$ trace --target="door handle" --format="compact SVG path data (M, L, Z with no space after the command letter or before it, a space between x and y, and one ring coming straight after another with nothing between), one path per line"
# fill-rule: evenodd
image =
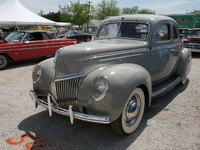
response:
M175 49L171 49L172 53L173 52L177 51Z

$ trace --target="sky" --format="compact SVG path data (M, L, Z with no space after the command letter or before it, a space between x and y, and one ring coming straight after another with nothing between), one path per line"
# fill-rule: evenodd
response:
M139 6L139 10L142 9L150 9L157 12L155 13L158 14L183 14L196 10L200 10L200 0L114 0L118 2L118 7L122 9L122 8L127 7ZM24 6L33 12L37 14L41 11L39 10L43 10L45 14L49 13L50 12L58 12L59 8L59 5L70 4L70 1L76 2L79 0L35 0L31 1L27 0L19 0ZM87 3L87 1L91 1L92 2L91 4L95 6L100 2L103 0L80 0L81 3ZM6 1L4 0L0 0L0 2L2 1Z

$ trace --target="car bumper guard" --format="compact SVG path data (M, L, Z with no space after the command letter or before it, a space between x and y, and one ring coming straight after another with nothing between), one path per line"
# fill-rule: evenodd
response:
M77 119L89 122L100 123L105 124L109 124L111 121L110 117L102 116L100 116L85 114L73 111L72 108L72 106L69 106L69 110L65 109L52 105L51 100L51 96L50 92L47 96L47 102L43 101L44 100L39 99L35 92L31 90L29 93L30 97L35 101L35 107L37 108L38 105L40 105L45 108L49 110L49 116L52 116L52 111L53 111L59 114L60 114L71 117L70 118L70 121L72 125L74 121L74 118Z

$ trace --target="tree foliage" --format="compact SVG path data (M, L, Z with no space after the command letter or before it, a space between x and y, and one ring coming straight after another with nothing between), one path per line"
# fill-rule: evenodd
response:
M76 1L78 2L71 1L70 4L64 4L63 6L59 5L59 11L55 13L56 12L49 12L48 14L44 14L44 11L40 10L41 11L37 14L48 19L59 22L70 22L74 25L78 25L80 26L88 22L91 18L94 19L101 19L101 20L105 19L106 16L119 16L120 14L120 10L122 15L127 14L155 14L155 11L148 9L144 9L138 10L140 9L136 6L131 7L133 8L126 7L121 10L120 9L117 5L117 1L113 0L100 0L102 1L98 3L96 7L92 5L89 4L92 2L87 1L88 3L81 4L80 1L80 0ZM194 10L194 12L190 12L190 14L194 14L195 12ZM197 12L195 13L200 13L200 11L195 11Z
M60 18L61 22L71 22L72 18L72 14L68 12L67 5L62 5L64 6L59 5L59 10L61 14L60 13Z
M200 10L195 10L193 11L186 14L200 14Z
M117 1L111 0L110 1L102 0L101 2L97 4L96 10L96 14L95 18L98 19L103 19L107 16L119 16L120 14L120 10L118 6L117 8Z
M44 11L43 10L39 10L41 11L37 14L40 16L43 16L44 15Z
M42 14L42 17L44 17L51 20L58 22L60 22L60 11L56 12L58 13L52 12L47 13L49 14ZM41 12L42 12L42 11L41 10Z
M149 9L142 9L138 11L138 14L155 14L155 11L153 11Z
M136 6L134 6L131 8L126 7L122 9L122 15L127 14L137 14L139 12L139 8Z
M79 25L79 27L85 23L90 19L89 10L89 4L85 3L84 4L80 4L80 1L78 0L78 2L73 3L71 0L70 5L59 6L59 7L61 11L61 15L64 15L61 18L63 22L64 20L65 16L66 17L71 19L71 23L75 25Z

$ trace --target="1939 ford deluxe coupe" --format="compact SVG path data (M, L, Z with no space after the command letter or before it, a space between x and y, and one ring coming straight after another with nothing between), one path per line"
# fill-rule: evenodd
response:
M188 49L183 47L180 37L179 31L176 23L173 19L165 16L149 15L127 15L123 16L112 17L103 21L100 25L93 41L58 49L56 53L55 58L51 58L44 61L35 66L32 74L33 84L33 89L29 93L32 99L35 100L36 107L40 105L48 109L50 117L53 111L63 115L69 116L73 125L74 118L90 122L109 124L110 123L114 131L120 134L129 134L136 130L141 121L145 108L150 106L152 98L163 95L174 87L179 84L185 84L189 72L191 68L191 53Z

